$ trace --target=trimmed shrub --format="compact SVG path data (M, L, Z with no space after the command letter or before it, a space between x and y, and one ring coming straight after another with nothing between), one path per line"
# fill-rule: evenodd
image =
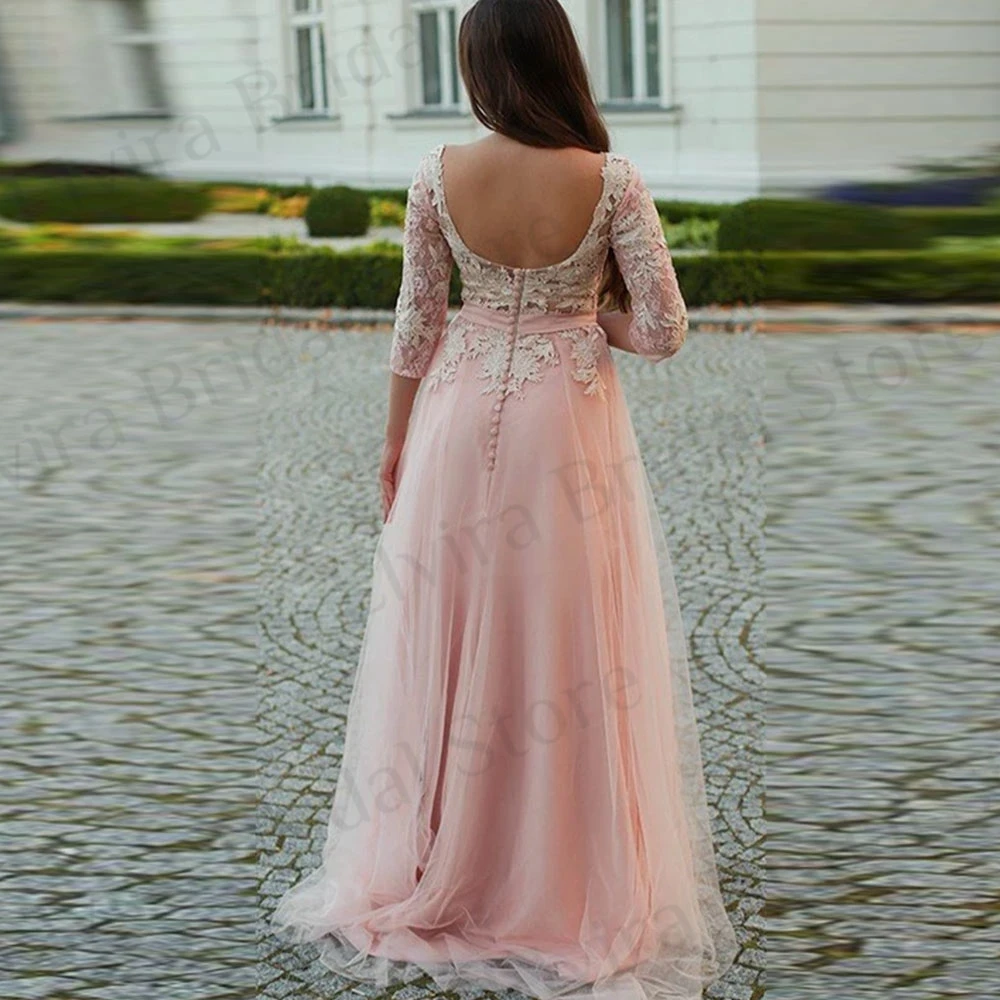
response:
M946 237L984 238L1000 236L1000 208L904 208L894 210L897 214L922 228L926 236L931 239Z
M757 301L761 295L763 284L763 272L759 255L740 253L722 253L680 257L674 258L674 265L686 304L692 308L717 304L745 304Z
M136 177L145 177L149 176L142 168L130 165L123 165L53 160L23 163L0 163L0 177L25 177L44 178L98 176L109 177L119 176Z
M367 232L370 220L369 196L367 192L342 185L318 189L310 198L304 214L310 236L315 237L360 236Z
M926 244L929 238L919 225L896 213L876 208L797 200L753 199L731 207L720 220L717 246L720 251L752 250L757 251L855 250L874 249L915 249Z
M718 220L731 208L733 204L707 203L671 200L655 200L657 212L671 224L676 224L689 219L700 219L710 221Z
M273 260L273 294L267 301L290 306L309 308L337 307L394 308L400 287L402 268L402 249L399 244L388 241L377 241L367 246L340 251L324 248L311 248L308 252L288 255ZM461 282L458 269L452 268L449 303L455 307L461 304Z
M397 246L386 243L377 243L368 247L339 251L324 247L314 248L308 252L273 256L269 263L269 286L261 301L293 307L312 308L339 307L393 308L400 286L402 266L402 250Z
M191 221L203 215L210 205L210 196L203 186L178 184L149 178L124 177L116 178L82 177L68 177L60 179L21 179L4 183L0 188L0 217L26 222L106 223Z
M26 249L0 240L0 299L28 301L241 305L268 304L315 308L338 307L393 308L398 293L403 255L398 244L384 242L346 251L278 244L273 248L208 249L185 243L174 249L129 249L122 245L82 250ZM878 251L859 253L724 253L675 258L675 265L686 302L692 307L715 304L750 303L761 300L800 302L1000 302L1000 250L969 253ZM460 304L461 282L455 267L450 288L450 304Z
M260 252L191 250L179 252L137 254L126 251L106 251L94 250L44 253L28 251L0 252L0 299L85 303L156 303L165 304L252 305L258 303L267 278L268 254Z
M1000 251L992 250L978 253L910 252L875 251L860 253L770 253L759 255L763 274L760 297L770 301L929 303L971 303L1000 301Z

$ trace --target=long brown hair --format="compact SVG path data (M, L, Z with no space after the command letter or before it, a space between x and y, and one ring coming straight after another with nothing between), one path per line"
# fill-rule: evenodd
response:
M587 69L569 18L559 0L478 0L462 17L458 39L459 64L474 115L489 129L531 146L554 148L577 147L603 153L610 149L609 132L598 110ZM601 307L629 311L629 296L613 253L608 256L600 291Z

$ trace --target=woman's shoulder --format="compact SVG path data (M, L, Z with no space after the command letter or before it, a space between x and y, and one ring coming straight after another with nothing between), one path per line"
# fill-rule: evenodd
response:
M434 146L424 151L419 157L415 174L426 174L431 170L439 159L446 143L439 143Z
M641 173L639 167L631 157L624 153L616 151L609 151L608 156L609 166L622 176L632 177Z
M642 175L638 166L632 158L622 152L610 151L607 158L607 166L608 180L607 187L612 203L616 207L620 204L626 193L637 183L642 183Z
M440 154L445 144L440 143L419 155L416 165L412 171L410 185L411 189L418 188L427 189L433 194L437 189L437 180L440 169Z

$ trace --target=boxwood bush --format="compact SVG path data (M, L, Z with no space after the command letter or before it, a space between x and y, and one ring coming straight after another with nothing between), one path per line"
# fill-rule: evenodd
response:
M195 220L206 212L211 198L203 185L174 183L150 178L130 177L65 177L49 179L28 178L4 181L0 186L0 217L25 222L108 223L147 222L181 222Z
M921 225L901 214L880 208L801 200L754 199L730 207L720 219L717 246L720 251L820 251L880 249L916 249L927 244L929 237Z
M319 189L311 195L305 213L305 218L310 235L316 237L359 236L367 232L370 220L370 204L368 192L341 185Z

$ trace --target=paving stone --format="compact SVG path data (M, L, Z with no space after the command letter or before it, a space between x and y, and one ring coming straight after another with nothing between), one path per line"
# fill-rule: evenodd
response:
M1000 493L996 469L996 431L1000 418L996 383L1000 337L962 337L940 331L936 334L817 336L764 341L767 355L768 649L768 837L769 996L781 1000L907 996L908 1000L996 996L1000 950L1000 859L1000 721L1000 654L995 637L1000 584L996 547L996 515Z
M0 737L0 994L5 1000L99 998L166 1000L253 995L255 882L253 827L257 776L254 679L256 662L255 397L234 371L214 370L217 406L202 391L188 411L179 406L162 421L142 377L180 375L185 388L200 384L193 369L225 348L226 327L196 330L178 324L30 323L2 324L0 504L0 643L3 653Z

